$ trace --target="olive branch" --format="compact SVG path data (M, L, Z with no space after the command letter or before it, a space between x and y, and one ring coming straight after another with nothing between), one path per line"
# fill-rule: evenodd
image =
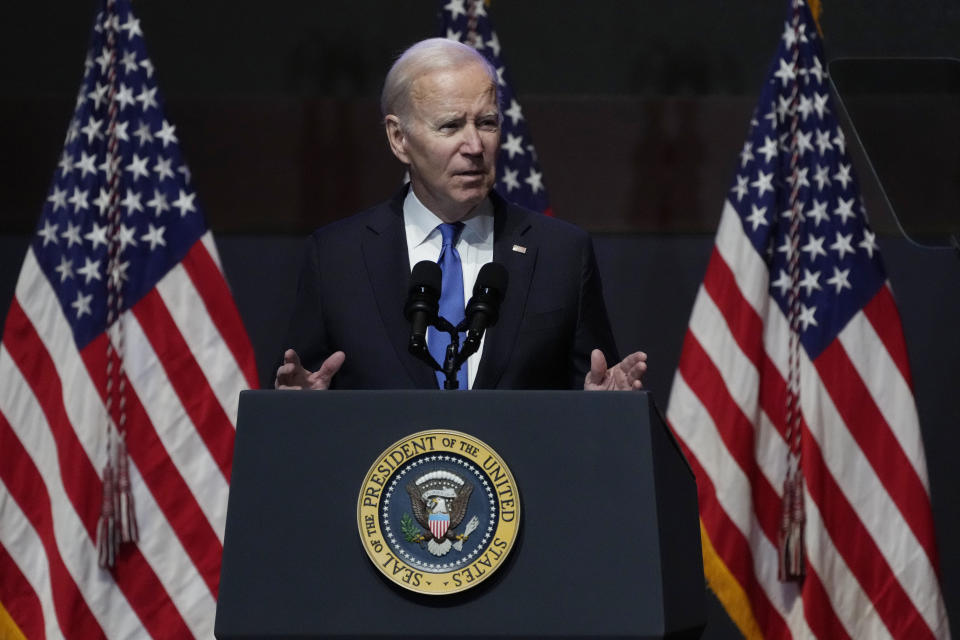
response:
M400 520L400 527L406 541L409 542L416 542L420 536L420 532L409 513L404 513Z

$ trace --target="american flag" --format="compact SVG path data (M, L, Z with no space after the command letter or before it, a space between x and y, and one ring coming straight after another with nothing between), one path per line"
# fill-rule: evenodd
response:
M24 260L0 345L0 631L0 636L38 638L212 637L239 391L257 384L253 352L224 277L217 252L180 151L176 127L164 116L154 68L146 54L142 29L127 0L109 0L97 15L76 106L35 235ZM114 451L123 432L129 454L129 477L140 542L121 544L113 568L99 567L97 537L108 450Z
M501 44L491 22L486 2L482 0L440 0L440 30L441 36L468 44L483 54L497 71L503 114L503 122L501 130L501 145L497 159L496 189L506 200L529 209L552 215L543 175L521 106L515 97L502 55Z
M948 622L938 582L938 564L926 467L902 328L874 233L869 227L824 68L821 38L807 5L790 2L779 45L740 155L735 181L727 196L707 272L696 298L668 406L668 419L697 477L705 568L709 583L739 628L749 637L894 638L948 638ZM802 529L801 577L779 580L781 529L793 523ZM784 485L794 464L802 475L800 509L783 515Z

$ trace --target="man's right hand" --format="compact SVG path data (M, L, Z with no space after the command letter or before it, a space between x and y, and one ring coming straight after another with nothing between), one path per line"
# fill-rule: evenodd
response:
M324 390L329 388L333 377L339 371L345 360L345 354L341 351L334 352L325 360L317 371L311 372L303 367L297 353L292 349L288 349L284 354L284 363L276 370L275 389L297 389Z

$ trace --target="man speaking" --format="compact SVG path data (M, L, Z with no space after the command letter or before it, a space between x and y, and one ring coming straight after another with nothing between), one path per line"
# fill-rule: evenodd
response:
M471 46L438 38L418 42L401 55L387 74L380 102L390 151L409 169L410 183L390 201L317 230L309 238L282 365L278 367L274 386L283 389L367 389L440 388L444 379L408 350L411 327L404 310L412 267L424 259L441 265L440 314L456 326L481 267L490 261L502 264L508 274L497 323L486 331L480 347L456 372L460 389L640 389L647 356L640 351L609 367L617 358L590 237L577 227L509 204L494 191L501 118L496 71ZM431 353L441 355L451 341L450 335L430 328L426 338Z

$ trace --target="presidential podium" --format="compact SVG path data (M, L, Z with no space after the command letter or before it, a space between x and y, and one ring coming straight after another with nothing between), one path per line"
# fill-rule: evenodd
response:
M401 391L352 392L245 391L241 396L215 628L217 638L341 637L532 638L660 638L699 637L705 623L705 593L694 477L646 392ZM495 450L512 471L521 499L521 522L513 550L493 575L473 589L448 595L423 595L404 590L384 577L367 557L358 531L357 504L360 488L371 465L391 444L413 433L430 429L449 429L470 434Z

